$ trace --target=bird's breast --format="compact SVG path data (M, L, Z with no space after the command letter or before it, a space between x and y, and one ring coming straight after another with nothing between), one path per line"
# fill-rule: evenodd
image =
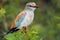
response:
M34 14L33 13L31 14L32 13L27 13L25 17L23 22L20 24L23 26L27 26L31 24L34 18Z
M27 15L27 22L29 22L33 21L34 15L29 13Z
M34 18L34 14L32 13L27 13L26 20L27 23L30 24L32 23L30 22L32 22Z

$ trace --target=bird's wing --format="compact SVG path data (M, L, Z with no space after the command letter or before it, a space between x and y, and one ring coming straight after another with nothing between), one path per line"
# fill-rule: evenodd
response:
M16 18L12 25L11 25L10 29L17 27L18 27L23 20L25 16L26 15L25 10L20 13L19 14Z

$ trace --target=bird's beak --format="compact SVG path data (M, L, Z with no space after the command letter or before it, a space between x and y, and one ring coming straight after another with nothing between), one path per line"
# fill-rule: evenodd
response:
M35 8L38 8L38 6L35 6Z
M29 7L38 8L38 6L33 6L29 5L31 6Z

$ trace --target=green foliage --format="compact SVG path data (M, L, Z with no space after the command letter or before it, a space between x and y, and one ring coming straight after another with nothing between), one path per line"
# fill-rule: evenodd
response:
M30 31L32 32L29 31L28 33L24 33L24 31L22 30L19 31L12 34L7 35L5 36L6 40L36 40L40 37L39 36L37 31Z
M24 34L20 32L15 32L17 33L10 34L6 36L6 39L9 40L24 40Z
M1 8L0 11L0 16L3 16L6 12L4 8Z

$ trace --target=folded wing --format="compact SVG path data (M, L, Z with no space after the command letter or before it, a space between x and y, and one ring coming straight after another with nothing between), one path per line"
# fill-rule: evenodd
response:
M20 13L19 14L16 18L12 25L11 25L10 29L17 27L18 27L23 20L26 15L25 11L23 11Z

